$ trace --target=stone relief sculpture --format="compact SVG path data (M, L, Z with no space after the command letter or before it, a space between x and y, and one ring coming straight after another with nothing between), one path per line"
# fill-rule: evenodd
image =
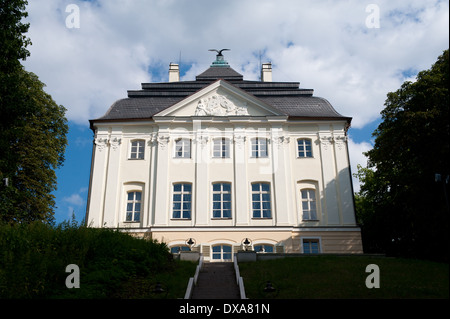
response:
M233 102L225 96L217 94L215 94L209 97L200 99L197 104L195 112L195 116L222 116L245 115L249 115L246 102L242 103L241 105L237 105L237 103Z

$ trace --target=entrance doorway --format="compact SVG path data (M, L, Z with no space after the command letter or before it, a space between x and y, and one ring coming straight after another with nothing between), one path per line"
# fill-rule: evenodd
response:
M230 245L216 245L212 247L212 261L215 262L231 262L232 260L232 246Z

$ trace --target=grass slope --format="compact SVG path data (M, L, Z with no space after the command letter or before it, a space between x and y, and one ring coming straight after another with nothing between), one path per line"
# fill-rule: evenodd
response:
M354 256L307 256L295 258L289 258L243 263L239 264L241 275L244 279L245 290L248 298L255 299L277 298L282 299L299 299L303 298L316 299L356 298L360 299L385 298L389 299L396 298L449 298L449 264L419 260L401 259L382 257ZM366 265L373 264L378 265L380 273L380 288L367 288L366 279L372 272L366 272ZM278 290L273 293L263 293L267 281L271 282Z
M67 222L55 227L37 222L26 225L0 225L0 298L27 299L33 298L62 299L149 298L178 298L183 297L190 276L194 274L196 265L192 263L174 261L165 244L150 240L139 239L115 230L90 228ZM66 279L70 274L65 272L68 264L76 264L79 268L80 288L66 288ZM164 284L165 292L157 295L152 293L153 287L158 281Z

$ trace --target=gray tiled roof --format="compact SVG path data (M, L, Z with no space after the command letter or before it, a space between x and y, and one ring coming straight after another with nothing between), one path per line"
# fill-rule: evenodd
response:
M338 113L326 99L318 97L308 96L301 97L295 96L259 96L259 98L268 104L277 109L292 117L303 117L326 118L345 118L340 114Z
M200 74L196 76L196 80L200 81L203 80L213 80L213 81L219 78L221 78L225 80L243 80L243 75L240 74L230 67L211 67L207 69L207 70Z
M176 103L182 100L185 97L143 97L141 98L126 98L116 101L109 109L104 116L99 119L100 120L134 119L150 119L154 115Z
M105 115L95 120L90 120L91 124L98 121L148 119L163 110L175 104L219 79L225 80L231 84L252 95L288 116L298 118L331 119L341 119L349 121L352 119L338 113L326 99L313 96L313 89L301 89L298 82L272 82L250 81L243 80L242 76L230 67L211 67L196 77L196 81L189 81L158 83L142 83L142 90L128 90L128 97L117 101L109 108Z

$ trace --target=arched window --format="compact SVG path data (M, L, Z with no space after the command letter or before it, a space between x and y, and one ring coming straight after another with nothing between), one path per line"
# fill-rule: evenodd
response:
M254 245L253 248L256 253L273 253L274 251L274 246L270 244L256 244L258 245Z
M170 252L173 254L178 254L183 251L191 251L190 247L182 245L177 245L179 246L173 246L170 248Z

